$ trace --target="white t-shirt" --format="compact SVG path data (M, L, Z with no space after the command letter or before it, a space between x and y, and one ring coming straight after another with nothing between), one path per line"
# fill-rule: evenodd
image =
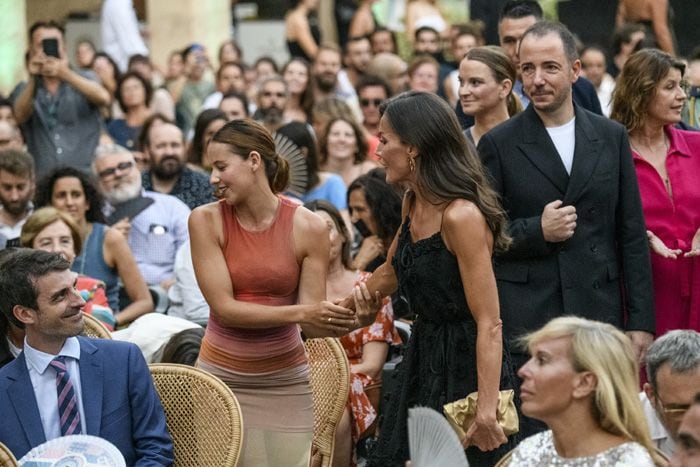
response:
M568 174L570 175L573 161L575 146L575 117L567 123L561 126L555 127L547 127L546 129L565 167Z

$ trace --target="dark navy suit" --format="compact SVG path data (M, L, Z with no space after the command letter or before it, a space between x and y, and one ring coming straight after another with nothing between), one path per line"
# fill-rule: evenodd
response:
M129 466L168 466L173 464L173 444L166 427L165 415L146 363L138 347L130 343L107 340L78 337L81 350L79 363L83 405L85 416L83 433L106 439L118 448ZM6 445L18 459L35 447L46 441L37 404L23 352L17 359L0 369L0 441Z

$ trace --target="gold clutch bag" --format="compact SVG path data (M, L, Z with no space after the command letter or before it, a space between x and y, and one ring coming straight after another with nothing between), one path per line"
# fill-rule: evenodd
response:
M460 440L464 440L469 427L473 421L476 414L478 393L473 391L467 397L444 405L443 410L448 421L458 435ZM497 415L497 420L499 424L503 429L506 437L519 432L519 420L514 401L514 391L511 389L499 391Z

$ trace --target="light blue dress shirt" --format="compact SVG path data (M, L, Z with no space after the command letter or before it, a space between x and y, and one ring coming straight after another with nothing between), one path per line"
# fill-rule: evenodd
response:
M78 406L81 420L81 433L85 435L85 414L83 406L79 366L80 350L80 345L76 336L67 339L58 355L47 354L31 347L25 339L24 346L25 359L37 404L46 440L62 437L60 426L56 378L56 371L49 367L52 360L58 356L65 356L66 367L71 379L78 402Z

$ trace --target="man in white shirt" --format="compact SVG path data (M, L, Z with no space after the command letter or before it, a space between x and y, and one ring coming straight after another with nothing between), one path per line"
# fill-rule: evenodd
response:
M644 385L644 390L640 395L652 439L658 448L669 457L674 455L679 427L683 416L692 403L694 395L700 390L700 333L692 330L674 330L658 338L649 348L646 357L647 376L649 381Z
M508 228L514 242L509 250L496 256L494 268L506 340L510 340L537 329L556 316L573 315L608 323L627 331L641 362L655 331L650 261L640 197L626 133L624 127L575 105L572 98L572 85L578 78L581 68L572 34L560 23L536 22L523 33L519 49L519 62L524 87L531 98L531 105L524 111L486 133L479 141L478 150L508 217ZM527 436L545 428L524 416L521 431ZM515 366L521 365L529 358L517 348L510 348Z

